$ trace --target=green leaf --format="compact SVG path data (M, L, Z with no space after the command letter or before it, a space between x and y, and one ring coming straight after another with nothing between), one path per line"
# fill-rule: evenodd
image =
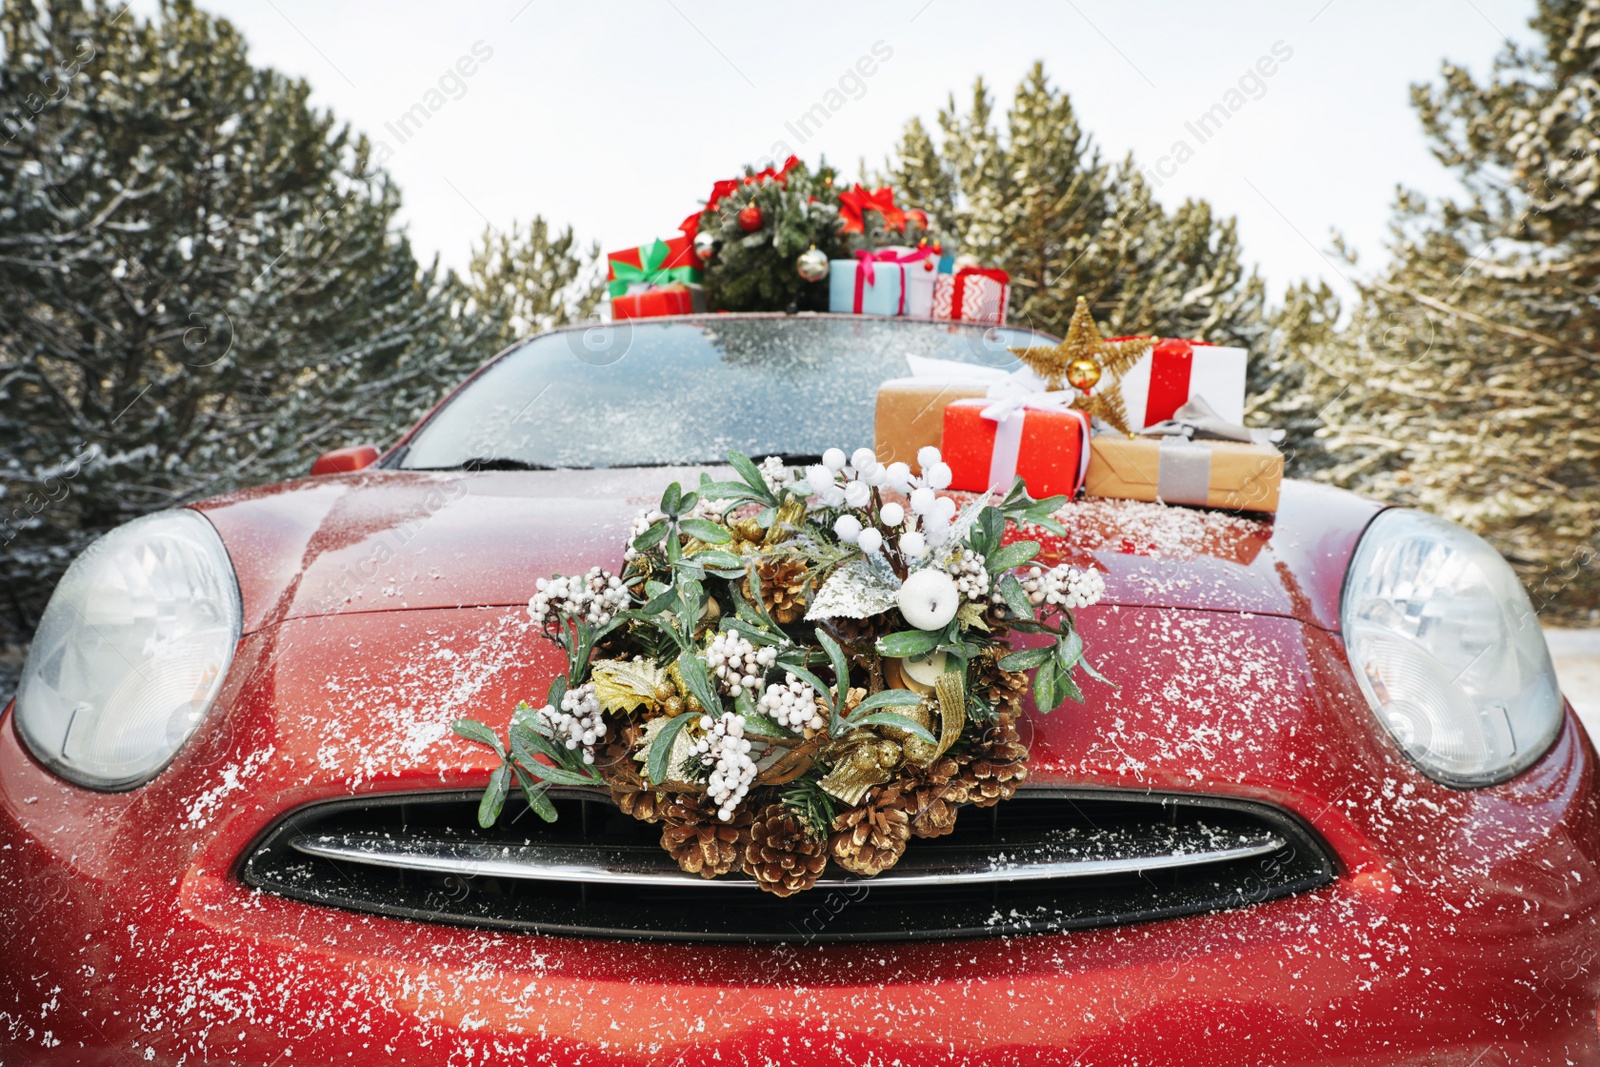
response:
M923 699L921 695L905 689L887 689L868 696L851 712L850 721L856 721L857 716L883 707L902 706L913 706L921 703Z
M760 499L769 504L776 504L776 500L760 471L750 459L736 450L729 450L727 457L730 464Z
M1013 615L1020 619L1031 620L1035 618L1035 608L1014 572L1007 572L998 579L998 589L1006 605Z
M543 789L538 787L527 773L520 768L513 767L516 780L530 809L545 822L552 823L557 820L556 809Z
M671 751L677 736L694 716L688 713L684 713L669 719L664 727L660 728L649 750L645 776L652 785L660 785L667 780L669 769L668 765Z
M744 731L747 736L774 738L792 738L793 734L757 711L745 695L741 694L740 698L736 700L736 707L744 721Z
M678 598L677 588L669 586L665 590L648 601L640 610L646 614L653 615L665 611L671 610Z
M1114 688L1121 689L1099 672L1092 664L1088 658L1085 656L1079 659L1078 666L1085 670L1090 676L1096 680L1109 685L1113 685Z
M937 743L936 739L925 727L902 715L891 712L878 712L858 718L853 716L844 723L850 729L875 725L888 726L904 730L927 742Z
M686 534L708 544L726 544L732 540L731 534L722 526L704 519L681 519L678 527Z
M1040 551L1040 543L1033 541L1017 541L1007 545L1002 546L989 555L986 560L987 569L992 573L1011 570L1032 560Z
M1058 686L1059 672L1053 656L1039 666L1034 678L1035 703L1038 710L1046 713L1053 710L1061 703L1063 698Z
M905 658L923 655L935 649L941 641L940 632L915 630L900 632L888 635L878 640L876 647L880 655L895 658Z
M836 684L841 691L847 690L849 686L849 671L847 659L841 647L828 635L820 629L815 632L817 640L827 655L832 669L835 675Z
M1082 658L1084 647L1081 637L1075 632L1070 632L1057 642L1055 652L1058 664L1063 672L1070 672Z
M691 512L698 503L700 498L698 493L694 492L689 492L680 499L678 507L680 514Z
M729 501L742 501L765 502L763 498L742 482L703 482L699 488L702 496L707 499L720 502Z
M676 518L679 512L682 499L682 490L679 483L673 482L665 490L658 508L670 518Z
M752 609L764 623L768 627L775 630L780 628L777 623L766 609L758 569L753 559L747 566L745 573L749 588L749 603Z
M998 661L998 665L1001 669L1009 671L1023 671L1041 666L1052 659L1053 649L1049 646L1040 646L1010 653Z
M1081 692L1073 679L1067 671L1063 670L1059 673L1057 681L1058 699L1058 705L1068 699L1078 703L1083 703L1083 697Z
M568 683L565 676L556 676L551 682L548 688L546 703L553 707L560 707L561 701L568 690Z
M470 719L459 719L452 723L453 732L465 738L486 745L491 748L503 759L506 753L504 746L493 730L479 721Z
M658 544L665 536L669 527L668 521L663 519L651 525L633 541L633 547L639 551L646 551Z
M577 771L566 765L575 753L558 746L551 740L525 727L514 727L512 734L512 751L517 763L527 772L540 779L563 785L590 786L601 784L601 779L584 765L586 771ZM548 765L535 757L541 755L552 761Z
M478 811L478 820L480 827L487 829L493 827L500 815L509 790L510 772L510 764L502 763L493 773L482 797Z
M693 557L701 566L714 570L732 570L742 573L743 567L743 562L739 557L728 552L713 549L709 549L696 553Z
M978 550L980 555L986 556L1000 546L1005 528L1005 518L999 509L992 506L985 506L980 513L973 532L974 547Z
M680 673L691 694L702 704L706 713L714 715L721 710L721 702L716 693L705 663L693 650L682 652L677 661Z

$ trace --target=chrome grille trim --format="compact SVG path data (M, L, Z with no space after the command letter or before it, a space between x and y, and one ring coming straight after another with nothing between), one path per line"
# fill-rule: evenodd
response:
M987 809L964 808L951 835L913 841L899 865L874 879L830 878L812 891L784 898L761 892L739 874L711 880L683 875L659 845L661 827L629 819L604 793L553 788L549 795L561 814L557 824L544 824L513 797L498 825L485 831L476 824L479 793L462 791L372 793L314 802L287 813L240 855L235 874L244 884L289 900L392 919L581 938L740 943L919 941L1051 933L1167 920L1250 907L1321 889L1335 881L1341 871L1333 853L1310 826L1288 811L1257 800L1198 794L1028 784L1012 800ZM529 863L546 863L542 876L529 878Z
M401 842L388 834L370 832L335 835L301 834L287 839L290 847L303 854L324 859L469 877L496 876L526 880L618 885L645 888L672 885L751 891L760 891L754 880L737 874L709 880L683 873L661 849L610 849L600 846L494 845L486 843L421 839ZM817 888L847 888L863 882L876 887L974 885L997 882L1084 878L1213 865L1268 855L1285 847L1285 838L1268 832L1223 834L1217 833L1168 834L1169 849L1157 852L1157 841L1131 834L1098 834L1075 849L1065 840L1041 843L1028 849L1034 854L1014 862L996 862L981 851L940 849L937 842L916 842L894 868L870 879L851 876L819 878ZM1233 838L1231 845L1216 847L1221 836ZM1074 852L1099 852L1099 856L1074 857Z

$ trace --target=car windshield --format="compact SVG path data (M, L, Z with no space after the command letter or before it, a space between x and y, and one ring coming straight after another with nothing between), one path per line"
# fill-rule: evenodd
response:
M1017 366L1009 348L1054 342L1046 335L1018 329L891 318L799 316L632 321L559 331L534 338L496 361L455 395L417 432L399 463L404 469L489 468L578 468L719 463L730 448L752 456L810 457L828 448L872 445L876 392L881 381L909 375L908 354L1000 368Z

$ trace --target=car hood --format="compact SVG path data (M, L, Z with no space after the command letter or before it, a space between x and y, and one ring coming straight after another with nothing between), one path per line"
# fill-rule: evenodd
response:
M695 484L703 467L588 471L516 472L415 472L374 470L351 475L305 479L238 492L196 505L217 527L238 572L247 634L287 619L370 612L511 605L527 601L537 577L619 565L631 518L673 480ZM1277 516L1257 517L1149 503L1085 498L1061 512L1068 534L1043 537L1046 561L1067 560L1105 572L1108 604L1188 608L1290 617L1330 630L1337 629L1339 591L1353 546L1380 506L1343 491L1286 481Z

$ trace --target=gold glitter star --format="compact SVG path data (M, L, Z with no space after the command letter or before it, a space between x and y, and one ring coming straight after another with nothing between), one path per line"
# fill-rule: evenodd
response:
M1138 338L1107 342L1099 332L1085 299L1079 295L1065 341L1053 347L1014 348L1009 350L1048 384L1051 391L1064 389L1070 374L1077 376L1086 367L1074 368L1074 364L1092 364L1099 373L1086 376L1099 381L1099 388L1091 392L1087 388L1074 400L1073 406L1131 436L1120 390L1120 380L1153 346L1155 338Z

